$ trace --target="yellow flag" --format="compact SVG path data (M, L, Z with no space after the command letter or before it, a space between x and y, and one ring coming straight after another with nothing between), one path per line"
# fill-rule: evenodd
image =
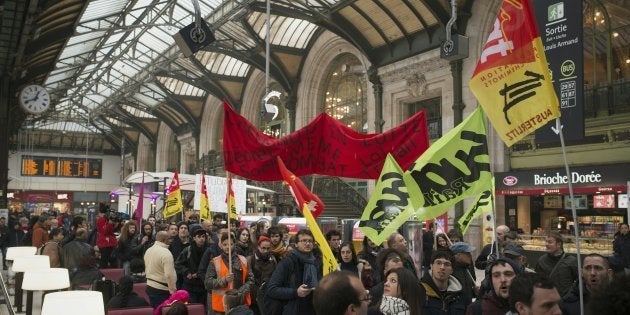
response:
M492 177L490 170L490 158L488 154L486 126L482 110L478 107L469 117L430 146L405 173L403 177L418 220L425 220L434 218L449 210L455 203L472 196L487 188Z
M304 204L302 212L311 231L313 235L315 240L318 244L321 251L323 255L323 274L324 276L331 272L336 271L338 264L329 245L316 222L312 214L311 210L308 206L308 204Z
M492 212L494 191L494 177L491 181L491 186L486 190L482 191L471 206L467 211L458 221L459 227L462 234L466 233L471 221L478 216L483 213L488 212Z
M202 189L201 187L200 209L200 219L203 220L208 220L211 218L211 214L210 209L206 185L205 176L203 172L201 174L202 179L201 183Z
M403 171L391 154L388 154L373 193L362 215L359 225L359 229L372 241L377 244L381 244L407 220L414 214L414 209L409 199L409 195L403 177Z
M163 218L167 218L172 216L178 213L183 211L183 206L177 170L176 170L170 185L168 189L168 196L164 207L163 214Z
M484 46L470 82L470 88L484 110L501 139L509 146L546 124L560 115L558 99L554 89L543 46L532 11L529 0L504 0L491 32Z
M231 174L228 174L228 192L227 203L228 213L230 217L231 220L238 220L238 216L236 206L235 197L234 192L232 188L232 179Z

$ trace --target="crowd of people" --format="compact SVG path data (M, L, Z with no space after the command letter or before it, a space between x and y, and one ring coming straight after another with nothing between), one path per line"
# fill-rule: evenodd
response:
M202 222L195 213L179 223L159 221L152 217L140 222L125 220L102 206L94 228L89 229L84 218L43 214L29 218L11 214L8 221L0 217L0 230L4 268L6 247L29 245L37 247L39 253L50 257L51 267L64 267L69 270L72 289L90 289L95 280L103 279L102 268L123 268L125 276L119 280L117 293L108 303L111 308L135 307L149 304L158 312L162 307L169 306L169 313L181 309L181 302L204 304L210 314L317 314L324 315L347 314L404 315L427 314L566 314L625 314L630 307L630 279L625 268L630 267L630 234L627 224L622 224L613 244L615 256L607 257L595 253L582 256L581 270L578 270L577 257L564 251L564 236L551 232L546 237L546 253L530 266L518 235L505 226L496 227L497 241L485 246L473 261L476 248L463 241L463 236L454 228L446 234L435 234L432 227L423 234L423 260L418 260L410 255L406 238L401 233L394 233L381 245L365 237L358 252L352 242L343 242L341 234L335 230L327 231L325 237L338 263L338 270L323 277L322 253L310 230L302 229L292 236L286 226L260 221L240 229L237 221L229 228L221 214ZM149 302L132 292L133 283L145 282ZM482 270L485 278L477 279L475 269Z

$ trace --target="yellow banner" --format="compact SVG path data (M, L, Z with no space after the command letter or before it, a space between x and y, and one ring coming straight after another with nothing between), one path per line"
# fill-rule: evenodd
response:
M163 212L163 218L167 218L172 216L183 211L183 205L181 195L181 190L177 189L177 190L170 192L168 195L165 206Z
M488 187L488 189L481 192L467 211L458 221L459 227L462 234L466 233L471 221L481 214L488 212L492 212L493 202L494 178L492 178L491 183L491 187Z
M373 193L362 215L359 225L359 230L372 241L377 244L381 244L393 233L408 219L414 214L414 210L409 199L409 194L403 178L403 171L391 154L388 154Z
M529 0L512 0L503 2L491 32L484 46L469 85L471 90L484 110L501 139L510 146L534 131L560 116L560 110L541 39L536 26Z
M318 243L319 247L322 252L323 256L323 274L324 276L331 272L336 271L338 264L329 245L316 222L307 204L304 204L302 212L311 231L314 236L315 241Z
M418 220L425 220L434 218L449 210L454 205L461 200L475 195L487 188L492 177L490 170L490 158L488 154L487 137L485 122L481 109L477 108L469 117L438 140L405 172L403 177Z

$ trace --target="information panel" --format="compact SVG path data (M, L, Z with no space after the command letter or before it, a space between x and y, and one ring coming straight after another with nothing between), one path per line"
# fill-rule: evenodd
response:
M66 157L25 156L22 156L21 176L28 176L55 177L67 177L90 178L98 179L102 178L102 159L90 159Z
M536 18L552 76L554 87L558 97L561 109L561 116L560 120L565 140L582 140L584 136L583 95L583 74L582 1L537 0L532 2L536 14ZM536 142L545 142L560 141L554 121L536 130Z

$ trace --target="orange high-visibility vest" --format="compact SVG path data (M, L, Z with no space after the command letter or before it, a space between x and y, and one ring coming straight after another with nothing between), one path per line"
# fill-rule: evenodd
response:
M211 293L212 301L212 310L219 312L225 312L223 302L223 297L227 290L233 289L233 282L228 282L228 286L220 289L213 289ZM221 256L218 256L212 259L217 273L217 279L224 277L229 273L229 267L225 264L221 258ZM244 284L247 278L248 273L247 264L247 260L244 256L238 255L237 256L240 260L242 272L242 278ZM247 305L251 305L251 299L250 294L248 291L245 297L245 302Z

